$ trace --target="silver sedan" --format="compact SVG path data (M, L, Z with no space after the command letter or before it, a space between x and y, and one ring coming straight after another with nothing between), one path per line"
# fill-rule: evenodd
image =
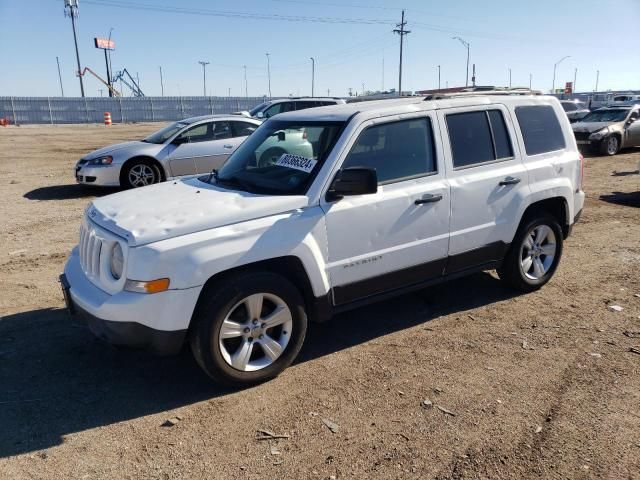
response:
M77 162L75 169L76 182L83 184L102 186L120 186L130 188L140 187L182 176L205 174L221 167L232 152L260 125L261 121L232 115L195 117L175 122L154 133L142 140L111 145L90 153Z

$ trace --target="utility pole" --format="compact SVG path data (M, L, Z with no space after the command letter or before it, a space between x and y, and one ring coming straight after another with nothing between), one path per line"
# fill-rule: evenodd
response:
M509 88L512 88L512 72L511 68L508 69L509 73Z
M312 74L311 93L312 98L314 95L314 89L315 71L315 59L312 57L310 57L310 59L312 63Z
M270 100L272 98L271 89L270 67L270 55L267 51L266 55L267 59L268 80L268 88L269 96Z
M108 58L107 65L107 83L112 87L112 80L113 74L111 59L111 49L105 50L105 54ZM111 27L109 32L108 41L109 45L110 45L112 33L115 28ZM113 92L111 88L109 88L109 97L113 97Z
M468 86L469 72L470 49L470 44L466 41L460 37L456 36L451 38L459 41L467 50L466 72L465 86Z
M366 84L362 83L362 95L364 95L365 91L365 85Z
M327 97L330 97L330 89L327 89Z
M563 57L554 64L553 75L552 89L551 94L555 93L555 86L556 70L558 65L563 61L568 58L570 58L570 56L567 56Z
M406 11L402 10L402 16L401 23L396 25L397 28L392 31L400 35L400 46L399 69L399 74L398 95L402 97L402 73L403 51L403 42L404 36L411 32L408 30L404 30L407 23L405 20L405 12Z
M598 69L597 72L595 88L594 92L596 92L598 91L599 77L599 73L600 73Z
M382 80L381 91L384 92L384 83L385 65L385 61L384 56L383 54L382 61Z
M59 58L60 57L56 56L57 67L58 71L59 81L61 90L61 94L63 98L64 97L64 93L62 80L60 67Z
M245 65L243 66L244 70L244 74L245 92L245 97L248 98L248 93L247 74L247 66Z
M207 97L206 92L206 66L211 62L199 61L197 62L202 65L203 69L203 96Z
M529 77L529 90L533 89L532 88L532 75L530 72Z
M577 72L577 66L574 71L574 80L573 84L572 89L574 93L576 92L576 88Z
M71 18L74 40L77 63L77 74L79 78L81 94L82 97L85 97L84 89L82 72L79 54L75 21L78 15L78 0L65 0L65 15L67 15Z
M475 62L472 66L472 86L475 87L476 85L476 73Z
M437 66L438 70L438 90L442 89L441 88L441 65L439 65Z
M161 89L161 96L164 97L164 92L163 77L162 68L163 67L159 66L160 77Z

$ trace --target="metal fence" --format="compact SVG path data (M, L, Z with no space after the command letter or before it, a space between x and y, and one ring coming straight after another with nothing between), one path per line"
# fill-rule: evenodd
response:
M226 114L237 111L249 110L266 99L262 97L99 97L95 98L59 97L0 97L0 119L8 119L11 124L64 124L103 123L104 112L110 112L113 123L172 121L200 115L219 114Z

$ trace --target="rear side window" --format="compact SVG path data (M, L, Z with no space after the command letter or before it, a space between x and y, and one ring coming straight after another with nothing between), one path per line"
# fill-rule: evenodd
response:
M451 114L445 116L451 144L454 168L463 168L498 160L512 158L513 154L512 146L501 110L491 110L489 111L479 111Z
M379 184L383 184L426 175L437 172L435 152L431 122L429 118L422 118L382 124L370 127L363 131L343 163L343 168L350 167L367 167L376 169Z
M545 105L538 105L534 106L526 106L516 107L515 111L524 141L527 155L535 155L564 149L566 147L563 132L553 107Z

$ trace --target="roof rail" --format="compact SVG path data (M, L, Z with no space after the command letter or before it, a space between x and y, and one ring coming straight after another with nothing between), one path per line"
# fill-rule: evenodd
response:
M476 90L472 88L457 92L449 93L436 93L425 96L425 101L457 97L499 95L542 95L541 91L524 88L514 87L516 88L497 88L490 90L480 89Z

